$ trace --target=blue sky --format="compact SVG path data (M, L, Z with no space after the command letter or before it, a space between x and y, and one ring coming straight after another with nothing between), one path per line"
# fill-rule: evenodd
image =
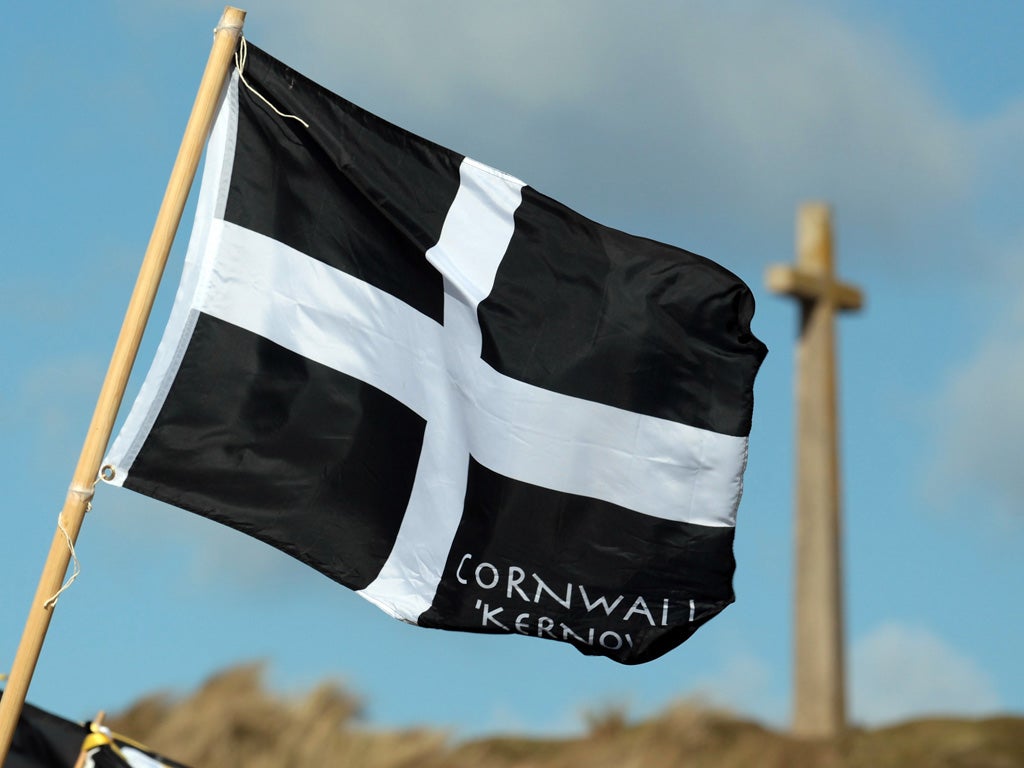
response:
M260 1L248 3L247 38L332 89L404 127L502 169L603 223L684 246L721 262L747 280L759 301L754 329L772 350L758 377L750 460L736 538L738 601L675 652L642 667L622 667L555 643L436 632L402 625L311 570L240 534L118 489L101 488L78 543L83 573L58 607L29 699L69 718L116 710L155 688L183 694L228 664L263 658L272 687L296 693L327 676L365 698L369 723L382 726L435 725L466 735L514 728L546 733L576 729L584 710L619 704L642 716L683 697L700 697L777 725L788 721L791 670L792 382L797 307L763 288L766 265L792 261L794 208L804 199L824 199L834 204L839 272L867 294L864 312L842 316L840 330L849 706L857 723L876 724L931 713L1024 713L1024 558L1024 475L1019 468L1024 382L1024 58L1018 40L1024 9L1017 0L977 2L850 0L747 2L465 2L368 4ZM4 274L0 287L0 457L6 470L0 526L0 672L10 663L222 7L190 0L95 1L62 8L24 3L8 11L0 32L0 61L6 74L0 212ZM187 222L178 239L128 397L133 397L166 317L187 239Z

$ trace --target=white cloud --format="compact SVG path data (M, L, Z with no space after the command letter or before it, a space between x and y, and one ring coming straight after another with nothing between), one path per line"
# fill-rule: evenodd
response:
M966 506L977 506L977 499L984 499L996 514L1006 520L1018 517L1024 505L1024 477L1020 465L1020 438L1024 430L1024 293L1014 307L1010 309L969 359L949 376L929 411L937 434L935 453L925 477L926 498L938 508L949 507L972 498ZM1024 255L1023 239L1017 259Z
M1024 133L1024 95L1009 106L1000 113L980 122L972 128L971 139L977 169L971 216L980 235L974 251L981 258L968 257L972 270L980 271L993 284L1020 285L1024 279L1024 234L1020 213L1020 202L1024 197L1024 174L1019 173L1024 164L1024 143L1019 139Z
M745 715L752 716L765 723L778 727L784 727L788 717L788 710L784 698L779 692L772 667L762 660L753 656L741 654L732 657L720 668L697 682L694 688L694 695L697 700Z
M50 357L37 361L18 378L6 377L0 382L0 422L7 430L19 429L29 437L18 447L20 472L31 467L58 467L70 474L77 456L104 372L104 361L77 354L70 354L60 357Z
M851 710L854 721L870 725L877 725L913 717L944 714L979 715L999 710L1000 702L993 681L977 663L924 628L890 622L879 627L855 643L852 653Z

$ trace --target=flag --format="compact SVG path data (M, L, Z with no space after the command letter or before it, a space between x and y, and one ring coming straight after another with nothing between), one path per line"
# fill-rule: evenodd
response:
M103 479L224 523L281 549L363 596L395 618L427 627L551 638L624 663L641 663L665 654L733 600L733 538L751 423L753 379L767 349L750 332L754 298L741 280L720 265L684 250L603 227L500 171L437 145L366 112L250 45L244 72L231 75L211 134L193 230L175 303L152 367L102 469Z
M86 750L83 768L187 768L101 726L91 723L82 724L68 720L26 703L23 707L7 757L3 762L3 768L75 768L81 751Z
M23 708L16 726L8 755L3 761L3 768L73 768L88 730L83 725L69 721L26 703Z

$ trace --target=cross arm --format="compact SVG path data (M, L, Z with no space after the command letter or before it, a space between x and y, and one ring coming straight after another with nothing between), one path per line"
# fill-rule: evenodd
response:
M814 273L784 265L773 265L766 271L766 285L773 292L792 296L805 300L831 300L837 308L845 310L859 310L863 305L863 295L859 289L851 285L833 280L828 273Z

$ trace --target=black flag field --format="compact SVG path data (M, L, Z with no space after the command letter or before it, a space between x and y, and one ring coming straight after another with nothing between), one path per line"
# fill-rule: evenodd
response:
M168 326L142 389L104 465L104 479L231 526L285 551L366 598L396 619L436 628L550 638L626 663L648 662L675 647L733 600L733 536L747 454L754 377L767 349L752 334L753 295L734 274L703 256L601 226L505 174L404 131L336 96L251 45L241 80L236 70L226 88L211 138L185 269Z
M29 704L25 704L16 725L9 753L3 763L2 768L74 768L88 730L83 725L66 720Z

